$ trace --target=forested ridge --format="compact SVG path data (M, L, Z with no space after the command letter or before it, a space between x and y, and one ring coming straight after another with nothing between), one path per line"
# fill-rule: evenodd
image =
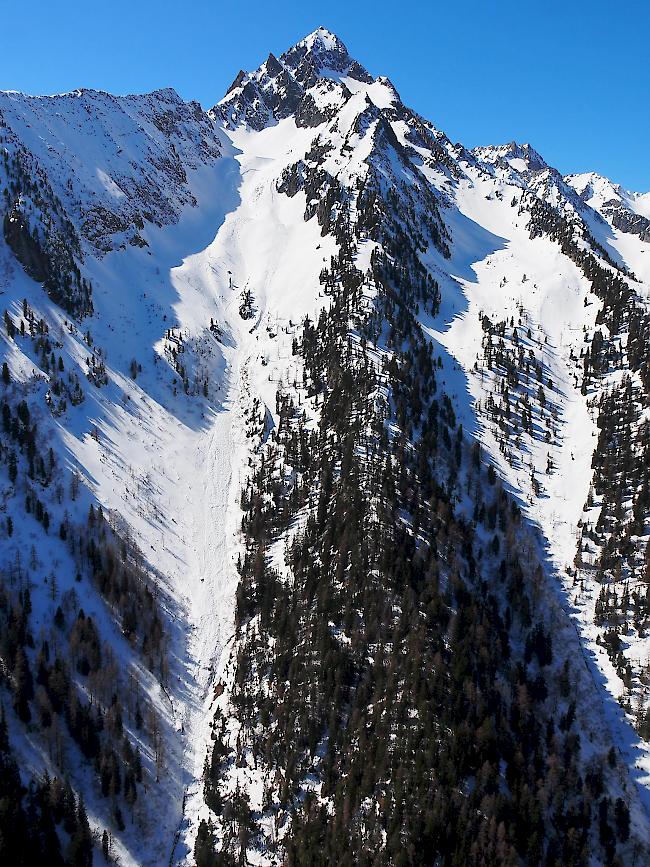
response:
M421 307L435 315L440 291L418 262L415 229L399 208L381 210L375 195L360 191L353 231L345 206L333 218L341 251L320 278L331 303L315 324L307 321L294 349L305 365L300 398L280 395L278 431L262 454L243 497L246 552L240 567L233 683L229 703L214 717L214 744L205 767L205 797L217 820L201 826L195 852L199 865L244 863L248 849L259 847L274 864L585 864L592 856L614 864L630 836L626 801L613 795L617 752L586 757L576 719L576 663L553 643L540 585L542 569L521 546L526 534L519 508L504 489L477 442L467 441L447 394L437 386L438 363L417 319ZM260 810L253 810L240 782L250 768L264 790ZM379 241L366 274L354 267L359 243Z

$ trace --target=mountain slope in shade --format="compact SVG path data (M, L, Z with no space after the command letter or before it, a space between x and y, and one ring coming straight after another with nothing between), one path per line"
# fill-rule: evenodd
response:
M563 177L528 144L464 149L406 106L389 80L365 71L336 36L321 28L252 73L240 72L226 95L207 113L168 90L123 98L86 90L53 98L0 93L3 238L0 243L4 428L0 453L3 698L12 746L26 775L66 776L84 798L91 827L111 833L110 850L124 863L435 863L540 863L641 863L649 841L648 589L648 368L650 259L647 200L593 174Z

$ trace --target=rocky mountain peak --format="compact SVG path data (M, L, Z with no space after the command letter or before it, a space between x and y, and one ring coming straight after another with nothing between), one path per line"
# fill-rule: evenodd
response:
M372 81L372 77L360 64L351 57L345 45L336 35L321 27L311 33L283 54L281 60L294 71L298 80L307 82L314 78L323 77L339 78L346 75L361 81Z
M520 144L513 140L501 145L493 145L474 148L472 152L480 162L496 165L507 166L518 172L533 172L542 171L550 167L544 159L528 142Z
M228 127L233 128L243 123L258 130L292 114L298 114L297 122L305 126L323 118L322 111L318 110L309 91L317 87L322 91L340 90L342 100L350 94L345 83L350 80L370 85L375 81L363 66L351 57L345 45L336 35L321 27L309 34L286 51L278 58L272 54L253 72L240 71L224 97L213 109L213 113Z

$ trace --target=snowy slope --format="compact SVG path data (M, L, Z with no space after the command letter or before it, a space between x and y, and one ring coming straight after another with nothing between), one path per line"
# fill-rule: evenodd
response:
M468 166L468 176L459 186L456 199L460 213L489 233L490 245L477 244L478 235L453 258L450 270L462 288L464 296L432 332L467 373L467 385L478 420L480 441L489 449L502 474L542 532L552 574L562 583L561 598L582 637L585 657L595 678L603 681L616 699L624 690L603 648L595 642L599 631L593 624L594 608L599 586L577 580L571 569L580 535L579 529L592 481L592 456L598 439L596 397L581 394L581 352L596 327L599 305L584 274L546 238L529 239L526 217L510 204L519 194L515 186L489 180ZM542 363L543 375L539 379L534 371L522 389L511 388L513 415L520 410L514 399L527 390L533 401L540 385L545 389L546 409L535 412L535 436L503 428L490 411L490 401L502 401L502 379L489 369L485 357L485 331L481 320L486 316L493 322L504 321L511 338L515 331L526 356ZM638 777L644 788L650 783L650 757L646 743L636 738L619 707L610 702L606 712L628 761L641 770ZM638 639L629 646L629 657L644 663L649 651L646 639ZM647 284L639 288L647 293Z
M604 177L594 172L569 175L566 179L586 202L596 210L601 211L606 204L616 202L644 217L650 217L650 194L644 194L628 191Z
M291 157L291 130L250 142L226 143L207 116L183 135L189 153L183 154L183 182L152 150L160 137L149 118L166 114L168 98L178 110L179 100L166 92L137 100L90 93L53 99L62 114L82 115L84 127L65 117L66 140L57 140L54 122L47 123L57 147L29 140L31 154L48 154L47 169L53 187L84 230L100 196L115 219L134 220L135 209L149 206L139 192L153 186L159 214L137 231L145 243L125 245L118 223L104 227L100 241L86 233L85 241L100 248L97 255L85 255L84 272L92 282L94 315L83 320L83 331L92 333L92 348L105 364L107 383L59 417L53 442L65 462L79 467L97 503L118 515L158 574L170 622L172 671L164 691L153 680L146 685L153 703L169 723L168 770L156 810L164 821L149 822L144 841L129 833L118 850L123 863L159 864L171 854L186 789L196 798L210 729L204 706L221 652L230 632L234 592L238 501L250 451L254 446L268 413L274 415L276 384L291 375L291 335L298 321L317 310L318 273L334 248L315 225L303 222L304 197L289 200L275 192L275 181ZM63 336L62 356L67 370L76 364L83 380L88 349L79 330L69 334L63 317L21 269L3 243L4 302L13 315L19 316L23 298ZM33 368L20 346L5 340L12 379L31 381ZM24 113L12 117L12 129L24 132L47 100L28 100ZM188 395L170 361L172 351L181 350L188 377ZM239 314L244 290L253 293L254 318L245 321ZM82 160L78 140L68 140L74 127L91 142ZM130 139L130 154L113 153L120 138ZM301 155L309 139L291 126ZM23 545L17 531L6 557ZM101 102L97 124L87 102ZM299 259L284 256L285 249L301 249ZM75 187L65 200L68 171ZM208 152L202 134L207 128L213 150ZM174 152L174 140L164 136L164 147ZM134 381L130 372L134 360L140 368ZM11 94L13 113L22 98ZM84 172L71 171L73 156ZM124 176L132 161L136 167L131 176Z
M191 209L171 232L151 227L149 248L136 247L98 259L87 257L86 264L95 286L95 315L83 321L84 332L93 334L90 346L84 342L80 328L68 327L59 311L43 298L42 289L21 275L4 244L2 252L8 278L4 288L5 306L18 316L24 297L61 337L61 352L66 370L76 369L87 397L79 406L69 407L55 420L52 442L62 464L78 467L96 502L116 516L158 573L171 643L171 672L164 690L153 677L143 683L153 705L166 721L166 773L146 824L144 840L140 831L128 829L120 855L124 863L160 863L168 858L181 809L187 745L180 732L195 703L199 705L205 668L219 648L221 616L227 621L227 602L218 605L219 593L226 593L227 577L211 572L208 587L201 586L209 544L218 544L205 527L215 513L223 514L236 498L229 463L238 452L231 414L219 411L232 399L226 352L209 330L210 314L221 319L221 302L205 274L208 264L182 268L200 244L208 244L223 216L223 208L235 194L236 167L227 159L194 175L194 189L203 193L204 210ZM198 373L211 378L213 393L209 401L186 396L164 352L166 329L172 326L184 336ZM210 657L200 659L206 628L192 604L200 606L207 593L217 604L216 615L208 620ZM16 344L10 348L9 362L12 378L33 381L28 358ZM103 360L107 382L99 388L85 383L91 345L94 356ZM5 549L8 559L24 544L17 532ZM137 358L143 369L136 383L129 373L130 363ZM208 489L201 474L206 463L214 467ZM197 639L188 634L189 623L196 624ZM232 374L232 392L236 395L236 367ZM91 608L101 611L101 600L94 599ZM186 302L183 317L174 308ZM20 529L25 519L15 518L14 525ZM197 285L195 267L204 281ZM107 825L100 808L100 823ZM126 654L125 665L134 664Z
M650 240L650 193L642 194L625 190L619 185L595 173L569 175L565 179L588 205L602 216L607 223L609 230L606 236L606 242L619 254L622 259L646 286L650 278L650 267L647 261L647 247Z
M126 245L141 243L138 234L146 223L164 225L176 222L184 205L197 203L188 181L187 173L213 163L220 155L220 144L217 132L197 103L186 104L171 88L145 96L115 97L107 93L85 90L53 97L33 97L15 93L1 93L0 98L0 116L9 151L17 145L27 149L38 166L38 171L45 173L67 212L96 254Z

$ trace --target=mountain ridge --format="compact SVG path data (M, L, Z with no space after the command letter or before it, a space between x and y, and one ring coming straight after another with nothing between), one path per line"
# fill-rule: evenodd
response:
M180 96L172 85L145 92L133 92L118 95L100 88L81 87L58 93L37 95L18 90L0 90L2 94L23 97L36 100L41 99L45 100L87 94L105 95L117 100L160 95L170 95L190 106L198 103L194 99L186 100ZM301 49L314 55L314 46L320 44L325 46L328 38L334 47L348 58L349 62L357 65L365 74L370 75L359 63L350 56L347 48L339 36L321 26L300 39L282 54L279 61ZM530 143L512 141L503 145L496 144L477 145L472 148L472 152L489 151L499 151L504 149L532 151L536 159L541 160L544 166L548 165ZM615 189L622 186L595 172L568 172L565 177L580 177L584 175L594 175L609 181ZM215 106L224 102L234 88L234 81ZM278 60L270 51L268 59L253 72L258 72L271 57L277 64ZM255 74L241 69L236 77L247 77ZM371 80L381 82L390 80L381 75ZM640 197L648 194L636 191L631 194ZM333 49L324 48L326 54Z
M648 481L648 367L650 274L642 197L584 176L562 176L526 143L465 149L404 105L389 79L372 77L329 30L320 29L240 76L208 113L169 89L124 97L84 90L43 100L0 94L3 234L0 244L0 292L4 302L2 486L2 646L9 739L30 774L70 775L93 830L110 832L110 851L124 863L402 863L407 851L413 863L491 863L632 863L650 842L650 715L646 712ZM97 660L114 676L114 694Z

